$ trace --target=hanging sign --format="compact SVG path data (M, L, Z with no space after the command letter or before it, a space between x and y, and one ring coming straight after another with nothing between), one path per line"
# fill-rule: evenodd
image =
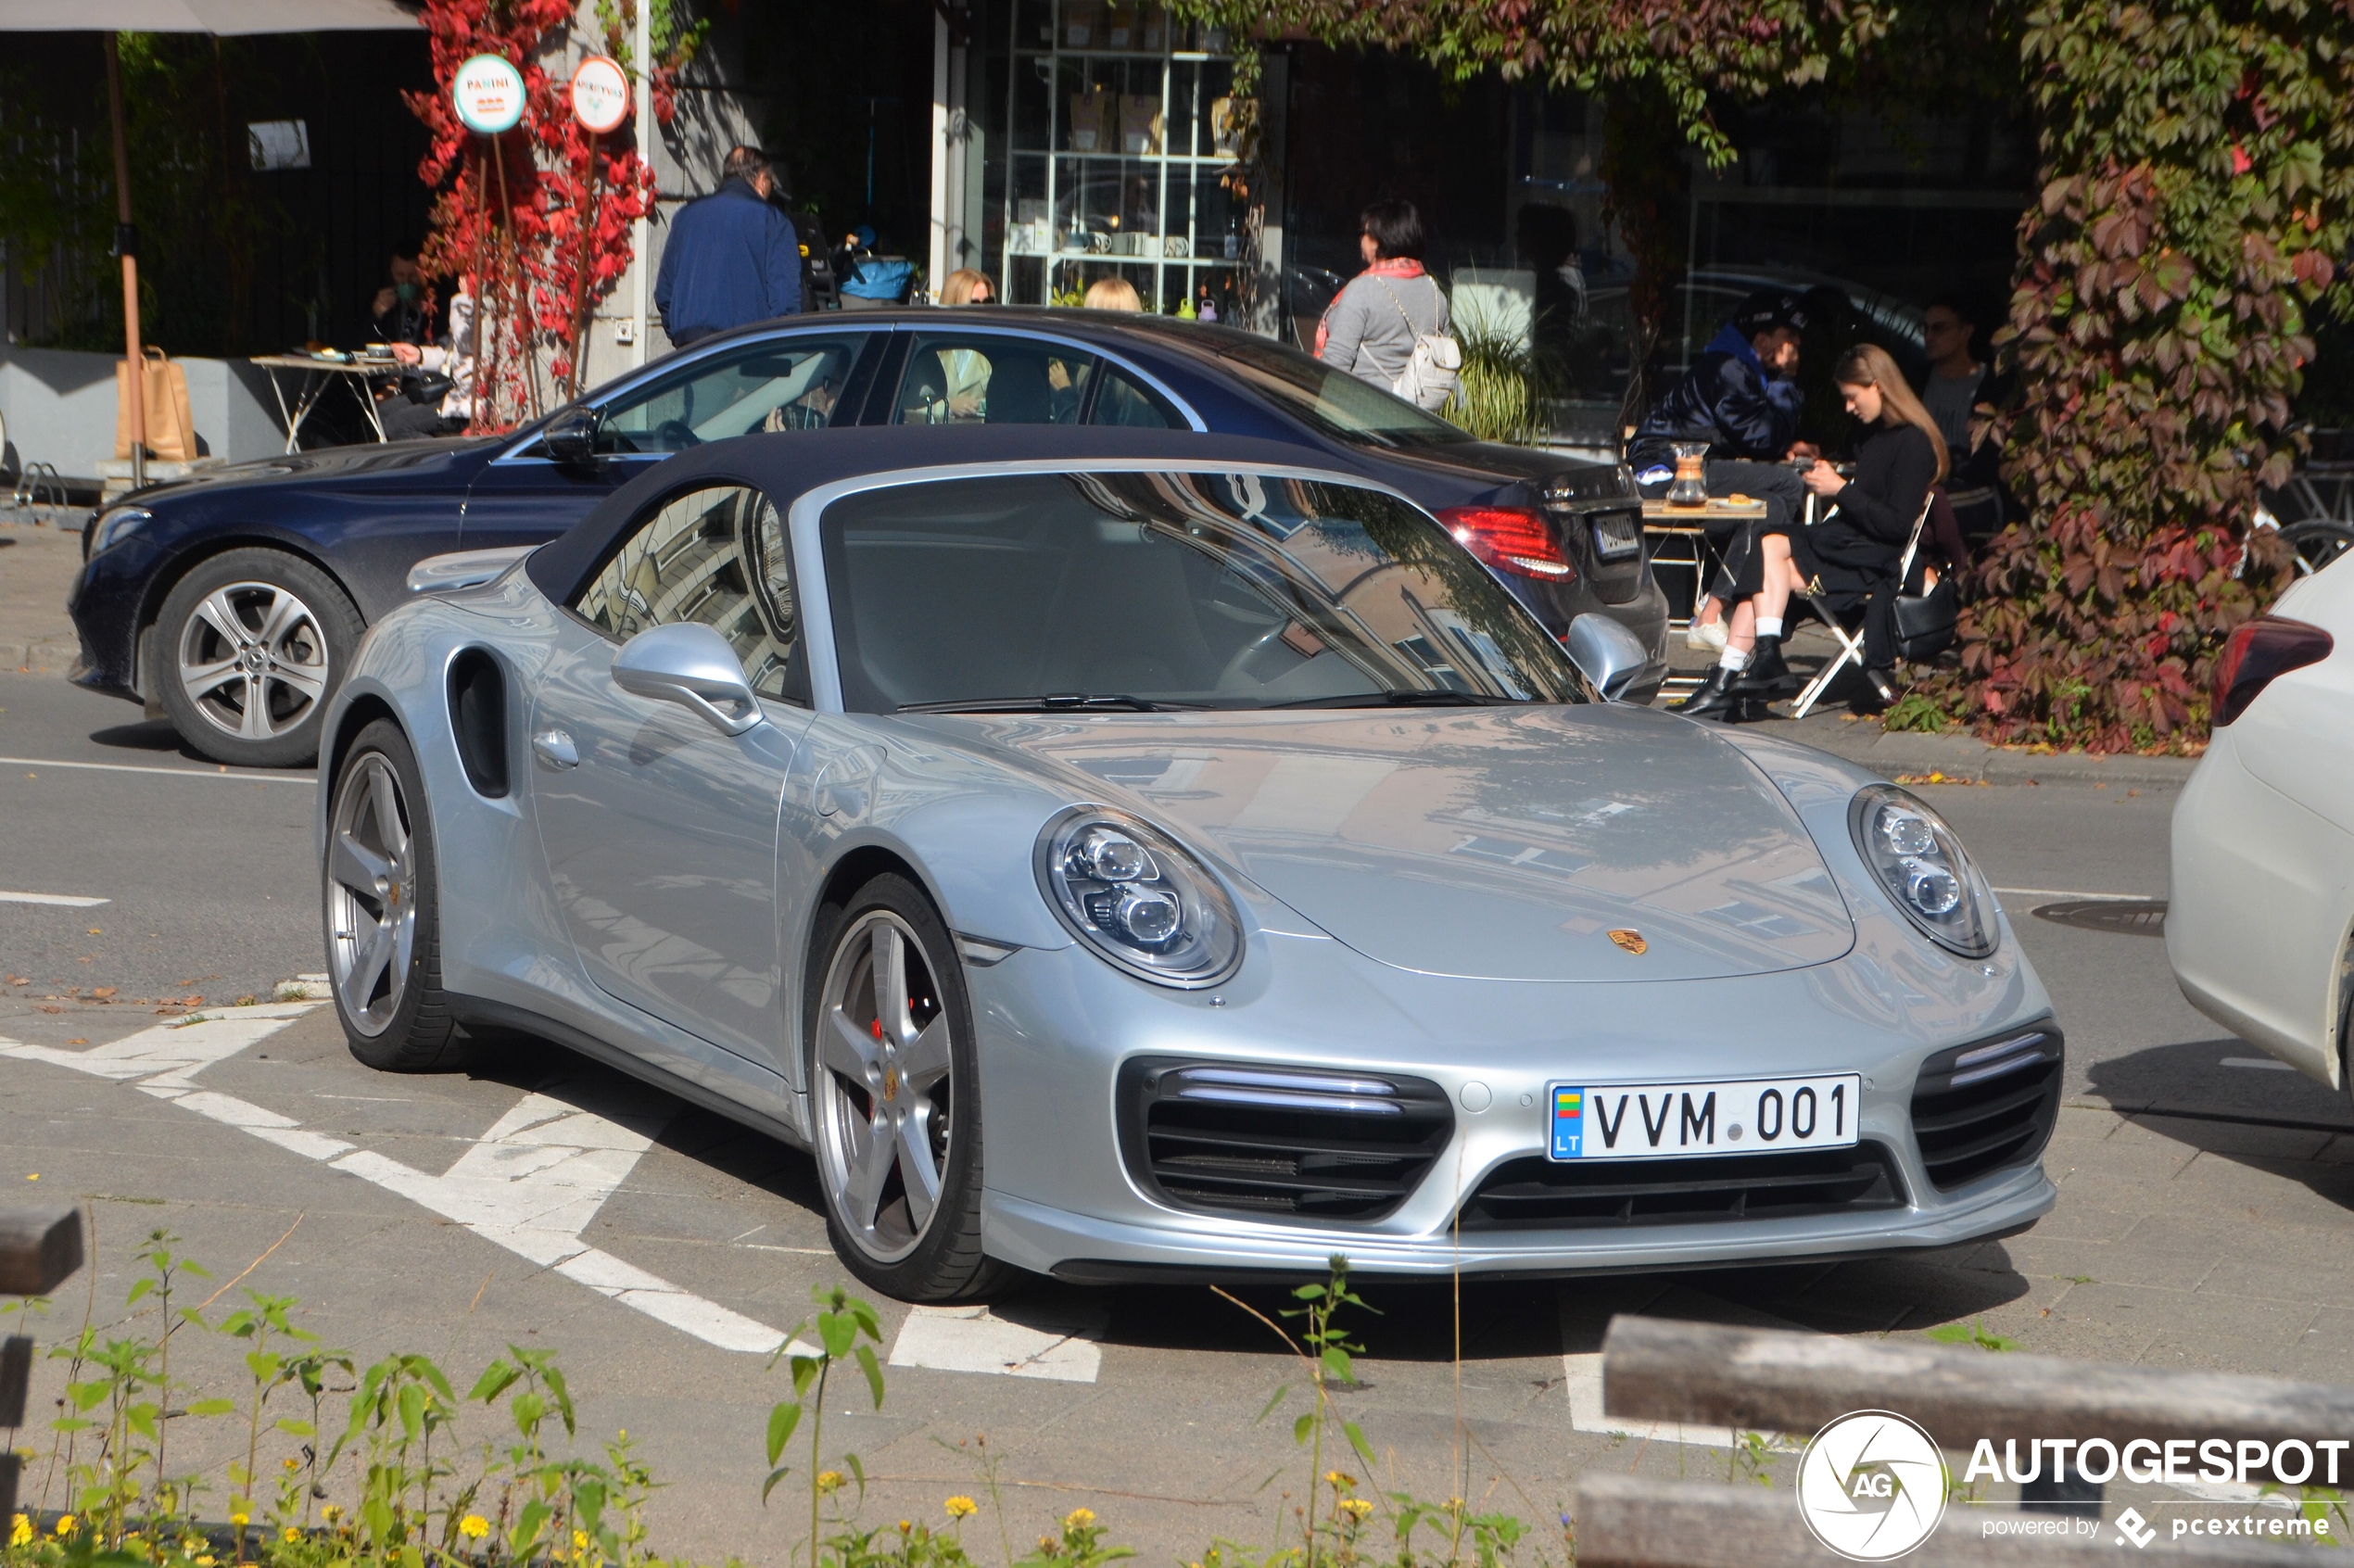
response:
M574 113L585 130L601 134L614 131L626 120L629 107L629 88L623 68L609 57L592 56L581 61L571 82L571 98Z
M454 81L452 92L456 113L469 131L493 136L513 129L522 120L525 105L525 83L514 65L500 56L485 54L473 57L461 65Z

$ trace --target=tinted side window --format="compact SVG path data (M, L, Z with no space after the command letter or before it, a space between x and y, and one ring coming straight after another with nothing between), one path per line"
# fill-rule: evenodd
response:
M608 452L677 452L707 442L755 432L822 427L829 424L858 353L860 335L801 336L746 345L687 367L650 386L633 389L607 405L600 432L600 449Z
M927 334L915 340L894 404L893 423L905 424L972 423L1031 424L1077 423L1094 357L1058 346L998 335Z
M1107 366L1098 373L1102 382L1089 421L1091 424L1130 427L1178 429L1186 428L1183 421L1166 400L1119 370Z
M573 609L609 636L623 642L652 626L690 621L712 626L730 642L755 692L773 699L807 704L805 663L800 658L798 619L783 523L775 506L759 490L740 486L712 486L686 492L660 504L642 520L575 601Z

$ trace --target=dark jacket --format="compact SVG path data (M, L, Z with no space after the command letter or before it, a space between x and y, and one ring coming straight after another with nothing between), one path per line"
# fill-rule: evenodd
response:
M1628 461L1639 473L1659 462L1673 465L1672 440L1705 440L1711 443L1710 458L1780 462L1795 437L1803 395L1794 381L1770 378L1747 336L1728 323L1709 342L1690 372L1641 422L1628 449Z
M657 276L653 298L666 334L675 341L800 311L802 262L797 234L787 215L762 198L748 181L730 178L716 193L686 204L672 220Z
M1910 424L1868 426L1856 444L1854 477L1831 498L1839 512L1825 526L1840 527L1855 534L1870 554L1883 553L1892 563L1900 555L1937 475L1935 452L1928 435Z

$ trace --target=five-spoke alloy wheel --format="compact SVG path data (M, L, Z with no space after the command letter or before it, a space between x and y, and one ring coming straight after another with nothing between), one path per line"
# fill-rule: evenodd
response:
M363 730L348 752L337 774L329 817L323 893L329 979L337 1013L354 1054L370 1066L391 1070L431 1070L456 1065L460 1049L440 982L432 840L414 755L398 726L380 720Z
M972 1059L969 1007L950 937L922 892L901 876L875 878L835 915L813 1010L810 1065L817 1161L837 1249L865 1283L905 1299L947 1299L974 1296L993 1283L1000 1271L980 1248L980 1114L977 1069Z
M278 767L306 762L316 756L323 712L360 635L358 615L336 585L307 562L277 550L247 548L202 563L175 585L159 615L154 646L156 668L146 673L184 740L220 762Z

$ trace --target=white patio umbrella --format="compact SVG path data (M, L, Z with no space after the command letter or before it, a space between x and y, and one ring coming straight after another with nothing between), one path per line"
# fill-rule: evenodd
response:
M99 32L103 35L117 190L132 414L133 484L144 484L146 431L138 308L135 235L116 35L120 32L202 32L220 35L414 28L419 24L415 11L392 0L0 0L0 32Z

